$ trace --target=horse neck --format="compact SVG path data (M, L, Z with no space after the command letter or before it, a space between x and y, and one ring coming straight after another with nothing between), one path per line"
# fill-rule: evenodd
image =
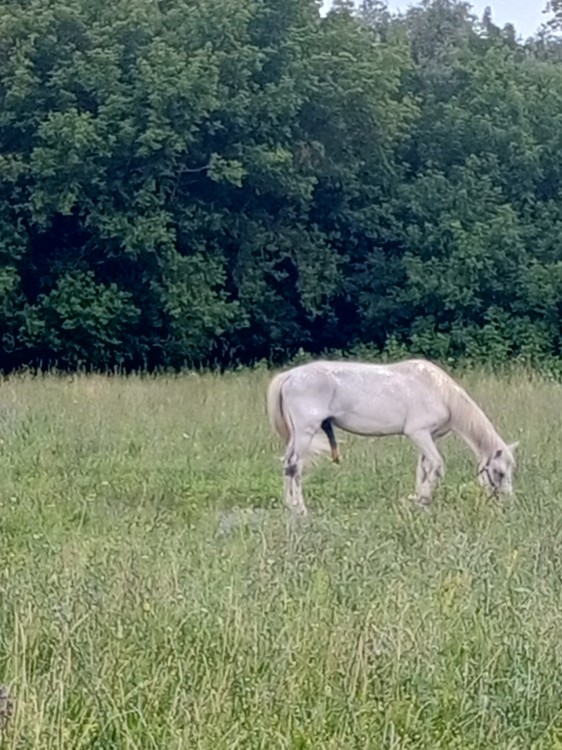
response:
M504 443L489 419L476 403L471 399L469 395L457 386L458 390L451 404L452 429L461 436L479 459L489 456L499 448L504 448Z

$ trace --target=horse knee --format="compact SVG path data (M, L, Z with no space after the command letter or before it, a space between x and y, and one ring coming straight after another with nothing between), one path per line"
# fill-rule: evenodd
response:
M298 466L296 462L294 463L286 463L284 467L284 475L289 478L295 478L298 472Z
M426 461L422 462L422 480L438 480L444 478L445 469L443 460L441 458L433 457L430 459L426 459Z
M292 451L286 455L284 462L284 475L290 479L297 477L300 472L300 462L294 450L290 450Z

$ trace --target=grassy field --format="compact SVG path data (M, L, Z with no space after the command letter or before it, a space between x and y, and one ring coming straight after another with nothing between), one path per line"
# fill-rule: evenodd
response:
M265 372L169 378L11 378L0 384L0 679L14 697L13 714L4 731L4 747L25 750L195 749L332 750L562 748L562 493L560 385L520 376L504 380L478 374L462 378L507 440L521 440L515 499L501 506L484 499L476 489L473 457L454 438L443 445L448 474L430 513L419 513L406 498L414 488L415 452L403 439L371 440L345 437L341 469L322 459L304 483L310 517L291 521L281 504L281 448L270 432L264 412Z

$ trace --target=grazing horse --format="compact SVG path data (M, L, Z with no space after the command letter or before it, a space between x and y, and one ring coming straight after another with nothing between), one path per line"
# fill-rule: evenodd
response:
M501 438L484 412L454 380L435 364L419 359L381 365L344 361L315 361L275 375L268 386L267 409L270 422L286 446L284 461L285 502L290 509L301 515L306 514L301 485L304 462L310 453L326 447L326 437L334 462L340 462L333 426L351 433L368 436L406 435L416 446L419 453L416 478L416 500L421 507L429 506L437 483L444 475L444 463L435 441L453 431L463 439L478 459L478 480L493 493L512 494L512 473L515 467L514 450L517 444L507 445Z

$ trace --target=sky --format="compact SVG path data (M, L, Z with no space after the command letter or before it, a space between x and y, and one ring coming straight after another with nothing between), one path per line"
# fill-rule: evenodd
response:
M495 24L501 27L506 23L512 23L515 27L517 34L525 38L534 34L542 23L550 17L542 12L548 0L472 0L471 3L474 14L481 18L486 6L492 7L492 19ZM387 4L390 10L394 12L398 10L404 11L411 5L417 4L411 0L388 0ZM325 7L331 6L331 0L325 0Z

